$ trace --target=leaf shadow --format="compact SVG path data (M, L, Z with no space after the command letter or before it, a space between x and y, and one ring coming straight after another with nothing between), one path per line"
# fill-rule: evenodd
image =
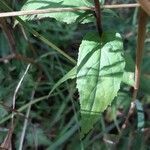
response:
M88 53L87 54L83 59L82 61L77 68L77 74L86 63L94 52L98 50L99 50L99 46L98 46L94 48L93 49L93 50Z

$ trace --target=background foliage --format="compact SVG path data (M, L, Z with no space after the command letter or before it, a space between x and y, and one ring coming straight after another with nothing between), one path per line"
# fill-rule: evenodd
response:
M150 48L150 24L148 24L145 45L144 60L143 58L141 84L138 99L137 108L141 108L143 111L142 113L145 117L141 119L139 114L135 113L131 118L131 125L125 130L118 144L113 144L119 139L118 135L122 124L129 107L132 92L132 88L122 83L120 91L110 107L99 117L99 121L81 143L79 135L80 132L79 127L79 97L76 88L76 84L74 80L69 80L57 88L47 100L47 96L50 91L58 80L68 72L74 65L52 48L39 40L25 29L18 25L13 28L13 32L16 46L16 52L22 56L20 57L16 57L7 61L1 61L0 65L0 141L2 142L7 133L10 123L8 117L12 112L11 108L12 104L12 98L16 87L28 64L31 63L31 66L18 92L16 100L16 109L19 109L25 116L27 107L26 105L32 101L34 103L31 108L30 115L24 141L23 149L37 149L41 150L50 149L68 149L79 150L83 144L85 149L115 149L117 146L117 149L149 149L150 132L149 128L150 122L150 118L149 114L150 110L150 61L149 56ZM94 23L82 24L75 23L71 25L54 20L56 19L44 18L39 20L29 21L27 24L43 36L56 45L69 55L76 60L77 58L78 50L82 40L86 33L90 31L96 31L96 27ZM104 30L116 31L120 33L123 39L126 62L126 70L130 71L134 71L134 65L136 44L137 26L137 20L138 10L134 8L125 8L127 9L107 10L103 10L102 17ZM15 129L13 137L13 147L18 149L20 143L20 139L25 118L18 114L15 121ZM11 55L12 51L10 48L8 39L1 27L0 32L0 54L1 58ZM12 1L6 0L8 5L15 10L20 10L25 1L14 0ZM121 0L108 1L104 2L108 4L125 3L125 2ZM14 19L8 17L7 22L10 27L13 27ZM142 131L140 124L142 120L144 124ZM127 0L126 3L131 3L136 1L131 0ZM37 63L32 63L33 60Z

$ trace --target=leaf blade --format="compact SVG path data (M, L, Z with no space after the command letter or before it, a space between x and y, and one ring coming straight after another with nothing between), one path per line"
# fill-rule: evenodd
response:
M117 94L118 90L120 89L120 85L122 80L125 64L124 57L122 56L123 50L123 46L121 38L119 34L117 33L107 33L103 35L102 39L100 39L98 35L94 33L95 34L91 33L86 35L81 44L79 49L79 53L77 67L78 67L77 76L77 86L79 93L80 97L81 117L81 135L83 135L89 132L89 131L98 119L99 118L99 114L105 110L111 103L114 98ZM90 57L87 55L90 53ZM86 62L85 60L86 57Z

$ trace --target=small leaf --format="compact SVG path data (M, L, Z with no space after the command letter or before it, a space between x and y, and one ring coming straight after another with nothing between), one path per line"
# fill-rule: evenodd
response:
M77 67L77 86L79 93L80 97L81 117L81 136L83 137L84 134L88 133L93 126L99 118L101 112L102 112L110 105L117 93L120 88L120 86L122 79L125 66L125 63L123 55L122 57L123 51L123 45L122 40L119 34L117 33L104 33L101 39L99 38L98 34L92 33L90 33L85 36L80 46L79 51Z
M122 81L126 84L132 86L134 86L134 73L133 72L129 72L125 71L123 75Z
M27 1L22 8L22 10L36 10L40 9L57 8L68 8L66 7L73 8L87 6L93 6L93 2L92 4L90 0L73 0L75 1L67 0L27 0ZM28 20L39 19L47 17L54 18L59 21L61 22L68 23L68 24L73 23L78 19L84 18L84 17L88 14L84 12L86 11L77 11L73 12L62 12L50 13L34 15L20 17L24 20ZM85 18L86 22L85 23L89 22L90 21L88 18L88 22Z

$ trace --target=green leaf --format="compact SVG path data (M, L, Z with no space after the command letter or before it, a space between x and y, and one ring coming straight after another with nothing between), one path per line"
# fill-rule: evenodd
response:
M49 93L49 97L51 93L64 82L70 79L73 79L77 77L77 66L76 66L74 67L68 72L67 71L67 75L66 73L62 78L57 81ZM130 72L126 72L126 70L123 74L122 82L123 82L128 85L133 86L134 84L134 73Z
M123 75L122 82L123 82L128 85L133 86L134 86L134 73L133 72L129 72L125 71Z
M117 93L120 88L120 86L122 79L125 66L125 63L123 55L122 57L123 51L123 45L122 40L120 34L116 33L104 33L101 39L99 38L98 34L92 33L88 33L85 37L80 45L77 66L77 86L79 93L80 97L81 117L81 136L83 137L84 134L88 133L93 126L97 121L99 117L101 112L102 112L110 105Z
M36 10L40 9L57 8L72 8L88 6L93 6L93 5L90 0L73 0L75 1L67 0L27 0L27 1L22 8L22 10ZM28 20L39 19L47 17L54 18L59 21L62 22L69 23L67 24L74 23L77 19L81 19L87 15L88 14L84 11L77 11L73 12L62 12L50 13L34 15L20 17L24 20ZM89 19L88 23L90 21Z

